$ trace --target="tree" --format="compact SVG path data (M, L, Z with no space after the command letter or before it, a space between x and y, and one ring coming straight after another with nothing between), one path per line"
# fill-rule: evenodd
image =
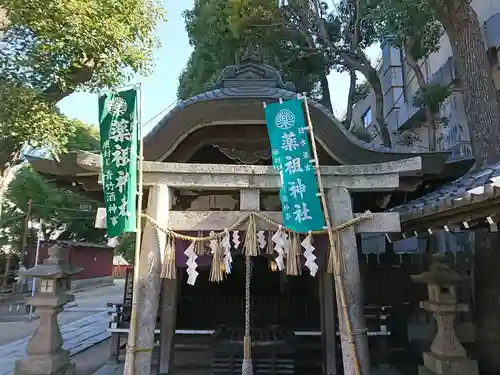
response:
M156 0L90 1L40 0L3 0L2 11L8 22L3 21L2 49L0 53L0 82L3 86L0 95L0 189L8 169L20 161L21 148L27 143L34 147L49 147L55 154L61 150L72 130L66 119L53 111L55 104L78 89L95 90L123 85L136 73L147 74L152 68L152 54L158 43L153 34L156 24L163 19L161 8Z
M491 70L481 32L481 27L476 13L468 0L422 0L422 4L432 9L445 30L450 41L458 80L458 86L462 91L466 118L470 133L472 148L476 162L476 168L500 162L500 112ZM481 374L496 374L500 369L500 363L498 359L498 351L500 347L500 339L497 333L499 308L497 301L500 293L500 276L495 266L500 260L498 249L500 238L497 233L488 233L476 232L474 250L475 262L475 289L476 303L475 320L477 324L476 344Z
M481 27L476 13L469 0L420 0L423 8L432 9L436 18L442 25L450 40L458 78L458 86L462 90L464 101L465 113L470 132L473 151L477 167L500 161L500 115L500 111L496 97L496 90L494 84L490 65L487 58L486 51L481 31Z
M10 184L5 197L7 201L2 221L3 235L0 240L4 245L8 244L19 252L24 229L24 218L27 214L28 202L32 200L31 215L31 221L36 222L43 220L44 235L46 239L55 238L62 240L101 242L105 239L105 232L94 228L95 214L99 203L65 189L60 188L46 180L43 176L32 170L30 166L26 165L22 167ZM32 243L37 233L29 232L28 243Z
M27 213L29 199L33 202L31 213L32 219L36 221L43 219L45 223L45 235L49 237L59 231L58 238L92 241L99 241L103 239L103 232L94 229L94 213L82 210L82 206L91 211L96 211L97 202L57 186L47 181L44 177L32 170L28 163L21 167L10 184L6 194L5 210L4 215L0 221L3 232L3 243L20 244L20 236L23 229L23 219ZM94 151L99 149L99 136L97 128L77 120L70 120L66 118L65 120L73 129L71 135L63 146L70 151Z
M186 27L191 44L194 50L185 69L179 79L178 98L184 99L207 90L218 77L222 69L234 63L235 57L242 48L251 44L261 48L267 62L281 69L285 80L293 82L299 92L314 94L318 84L321 88L320 102L331 109L328 83L326 77L331 67L324 60L322 56L303 53L308 47L308 43L304 36L296 30L290 28L282 21L281 14L276 2L261 0L219 0L213 1L197 0L192 10L185 12Z
M348 108L353 107L353 91L356 86L356 82L354 72L359 71L370 84L374 92L376 101L375 114L382 143L387 147L391 147L391 140L384 114L382 85L378 73L365 53L365 49L373 43L375 34L372 23L367 16L370 12L372 5L368 0L342 0L334 10L330 10L325 2L318 0L280 0L284 21L292 28L300 31L310 42L309 52L315 54L319 54L326 57L325 62L336 66L339 71L349 71L351 78L351 93L349 97ZM346 120L351 121L351 113L347 112ZM350 128L350 123L345 125Z
M433 10L422 6L421 0L379 0L372 9L369 16L373 23L378 38L381 43L387 42L405 52L406 61L414 73L417 82L419 86L419 90L413 99L413 106L425 109L425 124L428 128L429 142L429 149L434 152L437 147L436 134L439 121L436 117L443 102L451 93L449 87L426 82L419 61L425 58L431 53L439 51L439 41L443 33L442 25L436 20Z
M135 249L135 242L136 238L135 233L122 233L118 239L118 244L115 248L115 254L122 255L124 259L133 264L134 263Z
M476 168L495 163L500 162L500 146L498 142L500 135L500 116L492 74L481 32L481 27L476 13L468 0L408 0L407 3L414 3L418 8L421 15L432 11L432 16L441 23L450 41L458 80L455 85L462 91L466 117L469 128L473 151L476 159ZM497 374L500 369L498 354L500 342L497 332L499 308L497 301L500 290L500 278L495 266L500 260L497 249L500 242L500 237L495 233L476 232L474 248L475 266L475 320L477 324L476 344L481 373Z
M56 186L34 171L27 164L22 166L16 174L7 191L6 199L3 203L4 213L0 219L0 248L5 246L11 250L7 254L5 271L10 268L12 253L21 255L25 244L34 242L36 236L33 231L26 232L29 237L25 238L27 219L37 222L44 221L43 227L45 238L72 239L70 240L101 242L104 238L105 232L94 228L94 218L98 203L92 200ZM73 130L64 147L69 150L79 150L92 151L99 148L98 132L96 128L76 120L71 120L64 118ZM8 276L6 271L3 277ZM30 213L28 218L28 209Z
M94 152L100 150L99 133L99 129L96 127L75 119L70 121L72 126L73 130L68 137L65 145L65 149L72 151L85 151Z

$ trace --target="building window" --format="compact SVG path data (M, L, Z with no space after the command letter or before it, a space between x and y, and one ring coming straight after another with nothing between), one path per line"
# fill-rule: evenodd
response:
M362 119L362 123L363 121L364 128L368 128L372 123L372 112L371 107L363 114Z

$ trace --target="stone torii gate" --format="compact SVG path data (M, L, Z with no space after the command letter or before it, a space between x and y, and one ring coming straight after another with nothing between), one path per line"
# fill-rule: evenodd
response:
M281 184L279 173L271 167L255 166L143 162L144 186L150 190L146 213L160 228L168 228L174 231L222 231L247 213L261 206L260 191L279 191ZM333 226L337 226L362 214L352 212L351 192L368 192L391 191L400 189L400 175L419 176L422 169L421 157L380 164L320 167L325 187ZM340 232L345 264L345 285L353 331L358 333L354 336L363 374L368 374L370 370L368 346L363 308L363 297L355 233L400 232L399 213L375 213L370 220L363 221L355 227L346 228ZM139 267L139 296L137 344L140 349L152 347L160 289L161 257L166 244L166 234L156 228L153 222L148 220L145 224ZM240 211L177 211L172 209L177 189L216 190L240 190ZM171 372L173 346L172 341L175 329L176 280L163 279L163 287L160 337L161 349L160 374L167 374ZM322 288L323 304L328 307L322 310L323 330L326 349L326 365L328 374L336 374L334 312L333 301L335 297L332 288ZM344 368L346 375L354 374L353 356L349 354L351 348L346 335L341 335ZM151 352L137 353L135 374L150 374ZM99 156L91 154L81 154L77 162L80 167L95 171L99 170ZM277 222L281 222L281 211L264 211L263 214ZM320 274L322 285L332 285L331 276L323 270ZM276 229L263 221L258 221L257 230ZM344 332L343 319L339 319L340 332Z
M164 117L144 139L144 192L148 194L147 213L161 227L176 231L222 230L250 211L263 206L265 215L277 222L281 222L280 204L267 205L267 197L273 194L279 203L280 176L270 165L271 154L262 103L295 98L297 94L293 83L283 81L277 70L263 63L259 54L249 48L236 64L225 68L212 89L181 102ZM447 153L401 153L361 142L346 130L327 108L316 102L308 100L320 165L334 227L353 218L353 201L364 212L367 203L386 196L395 190L414 191L425 177L453 172L453 168L446 170ZM151 348L158 306L160 283L163 283L161 327L161 349L160 374L171 374L171 365L177 296L176 280L160 280L161 254L166 244L166 235L147 220L145 224L141 254L139 286L141 308L138 313L138 348ZM363 299L355 237L355 232L400 232L399 215L395 213L376 213L371 220L362 221L358 226L345 229L340 234L344 252L346 289L353 329L357 332L356 345L364 375L369 374L369 359L363 312ZM70 153L60 156L60 161L30 158L30 162L36 171L94 198L102 200L102 188L99 183L99 155L84 153ZM325 356L324 375L336 375L333 284L331 276L322 269L318 276L320 280L321 322ZM239 211L208 212L178 210L193 192L209 194L215 190L241 197ZM151 352L137 352L135 374L150 375ZM354 375L353 361L344 336L342 340L345 374ZM264 221L259 221L257 230L269 229ZM339 330L344 331L342 318Z

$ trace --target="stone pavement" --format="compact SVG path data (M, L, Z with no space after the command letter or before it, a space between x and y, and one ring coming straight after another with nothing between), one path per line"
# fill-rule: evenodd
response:
M73 356L109 338L110 334L107 330L109 321L109 317L105 311L100 311L78 320L61 326L61 333L64 340L64 344L63 348L69 350L72 356ZM31 336L0 346L0 375L11 375L13 372L14 364L17 359L23 359L26 355L26 347Z

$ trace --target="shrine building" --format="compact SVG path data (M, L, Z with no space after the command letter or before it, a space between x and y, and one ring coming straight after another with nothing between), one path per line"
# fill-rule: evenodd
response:
M210 90L178 103L144 138L144 189L143 206L150 219L145 219L139 270L141 287L138 340L145 346L154 345L153 353L138 353L136 369L153 365L162 374L170 374L188 364L190 355L214 374L233 374L241 363L241 340L245 314L245 258L241 253L247 227L236 223L255 211L270 221L256 219L255 227L262 242L258 256L253 257L251 286L251 324L255 373L292 374L353 374L350 362L340 353L347 348L340 332L333 276L327 271L329 245L325 235L314 236L314 250L319 271L313 277L301 258L296 274L278 270L271 237L279 228L271 223L281 223L280 174L271 167L271 152L262 104L297 98L294 84L284 81L277 70L263 62L258 53L249 48L235 64L224 69L219 79ZM473 160L448 161L448 153L401 153L368 144L356 138L322 104L308 100L322 175L334 227L369 213L370 218L339 232L344 254L346 286L354 328L366 336L368 351L357 343L361 366L369 366L376 371L389 367L387 374L403 373L409 367L416 369L435 334L435 324L430 313L420 308L420 302L428 298L426 286L415 284L410 276L422 273L428 266L424 252L430 252L425 238L413 236L416 229L405 224L402 233L399 213L403 205L466 173ZM161 228L192 236L207 236L211 231L220 232L231 228L232 271L219 282L210 281L212 255L199 248L194 286L187 283L188 241L178 240L175 249L176 278L159 278L167 237ZM99 155L83 152L62 154L59 161L29 158L34 170L81 194L103 201ZM112 360L123 366L125 339L129 330L132 273L128 272L124 302L118 306L110 327L113 334L111 353ZM474 337L471 313L462 312L457 320L457 332L464 345L472 344ZM467 272L471 255L463 252L456 255L457 263ZM470 290L461 294L471 304ZM262 344L274 348L263 352ZM441 240L446 251L446 240Z

